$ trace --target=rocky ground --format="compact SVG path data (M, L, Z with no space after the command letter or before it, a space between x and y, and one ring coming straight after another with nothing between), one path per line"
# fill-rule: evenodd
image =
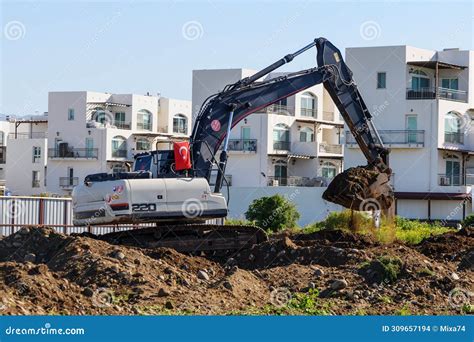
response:
M15 234L0 240L0 314L219 314L381 314L472 314L474 269L474 230L468 229L431 238L414 247L398 243L383 245L372 241L368 238L341 231L325 231L309 234L281 234L249 250L225 256L189 256L166 248L148 249L112 245L92 238L80 236L65 236L47 228L24 228Z

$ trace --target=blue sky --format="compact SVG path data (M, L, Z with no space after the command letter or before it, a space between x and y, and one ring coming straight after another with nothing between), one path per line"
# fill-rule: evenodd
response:
M311 42L314 37L325 36L341 49L357 46L410 45L434 49L450 47L473 50L473 1L440 1L364 2L278 1L136 1L119 2L29 1L1 1L1 84L0 113L21 115L47 111L47 95L49 91L85 90L106 91L116 93L160 93L164 96L191 100L191 81L193 69L244 67L256 69L263 67ZM298 70L314 66L314 53L308 52L285 69Z

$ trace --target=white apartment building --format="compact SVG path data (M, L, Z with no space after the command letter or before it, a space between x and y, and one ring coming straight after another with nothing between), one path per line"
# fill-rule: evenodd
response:
M329 95L321 85L317 85L266 108L261 112L250 115L235 126L231 132L229 144L229 159L226 171L226 178L233 187L300 186L308 187L324 186L337 174L343 170L343 146L340 141L343 130L343 122ZM192 96L193 114L196 115L203 101L209 96L223 89L225 85L236 82L240 79L254 74L256 70L240 69L219 69L215 70L194 70ZM283 75L280 73L273 73L266 77L271 78Z
M350 48L346 49L346 61L353 72L366 104L374 116L373 120L386 146L391 149L390 165L394 173L393 179L396 197L396 211L398 215L409 218L449 221L460 220L472 212L471 191L474 180L474 127L472 122L474 115L474 51L460 51L456 49L446 49L442 51L435 51L406 46L388 46L384 47ZM366 164L365 160L352 136L346 132L345 167Z
M48 119L47 115L36 115L29 118L13 119L1 123L8 127L8 133L6 141L6 187L13 195L38 195L46 192L47 154L47 135Z
M169 149L173 140L187 140L191 130L191 102L187 101L147 95L101 93L88 91L73 91L69 92L49 92L48 116L12 122L0 127L8 137L7 141L6 186L14 195L36 195L42 193L64 196L70 194L73 187L83 181L85 176L93 173L126 171L132 166L134 154L156 149Z

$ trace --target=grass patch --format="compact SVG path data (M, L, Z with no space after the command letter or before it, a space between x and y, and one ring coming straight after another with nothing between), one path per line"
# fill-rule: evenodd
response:
M430 223L402 218L397 216L394 221L389 221L383 218L379 228L374 227L373 219L368 213L348 210L340 212L331 212L325 220L308 225L303 230L304 233L311 233L327 229L332 230L338 229L348 231L359 234L371 236L373 239L382 243L391 243L397 240L409 244L417 244L432 236L446 233L455 230L443 226L438 223Z
M403 305L403 307L395 311L395 315L404 316L412 315L412 313L410 309L409 308L408 303L407 303Z
M379 283L385 282L386 283L392 283L396 281L399 277L402 271L403 263L401 259L397 257L385 256L381 256L376 259L369 262L365 262L361 265L359 269L359 273L370 283L374 282Z
M240 219L226 218L225 221L225 225L254 225L252 222L244 219Z

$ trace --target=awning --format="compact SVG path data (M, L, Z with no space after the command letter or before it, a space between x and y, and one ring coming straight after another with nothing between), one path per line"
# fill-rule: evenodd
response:
M101 105L117 107L130 107L131 105L132 104L127 104L112 102L88 102L88 104L95 105Z
M471 193L454 193L432 192L395 192L394 194L396 199L410 199L429 200L427 199L434 200L467 200L471 201Z
M411 61L406 64L409 65L428 68L432 69L436 69L436 67L439 69L449 69L462 70L467 68L467 66L457 65L454 64L437 61Z
M440 147L437 149L441 151L452 152L458 152L464 154L474 155L474 151L472 150L460 149L445 147Z
M289 159L293 158L296 159L302 159L307 160L316 158L316 156L308 155L292 154L288 154L287 157Z

